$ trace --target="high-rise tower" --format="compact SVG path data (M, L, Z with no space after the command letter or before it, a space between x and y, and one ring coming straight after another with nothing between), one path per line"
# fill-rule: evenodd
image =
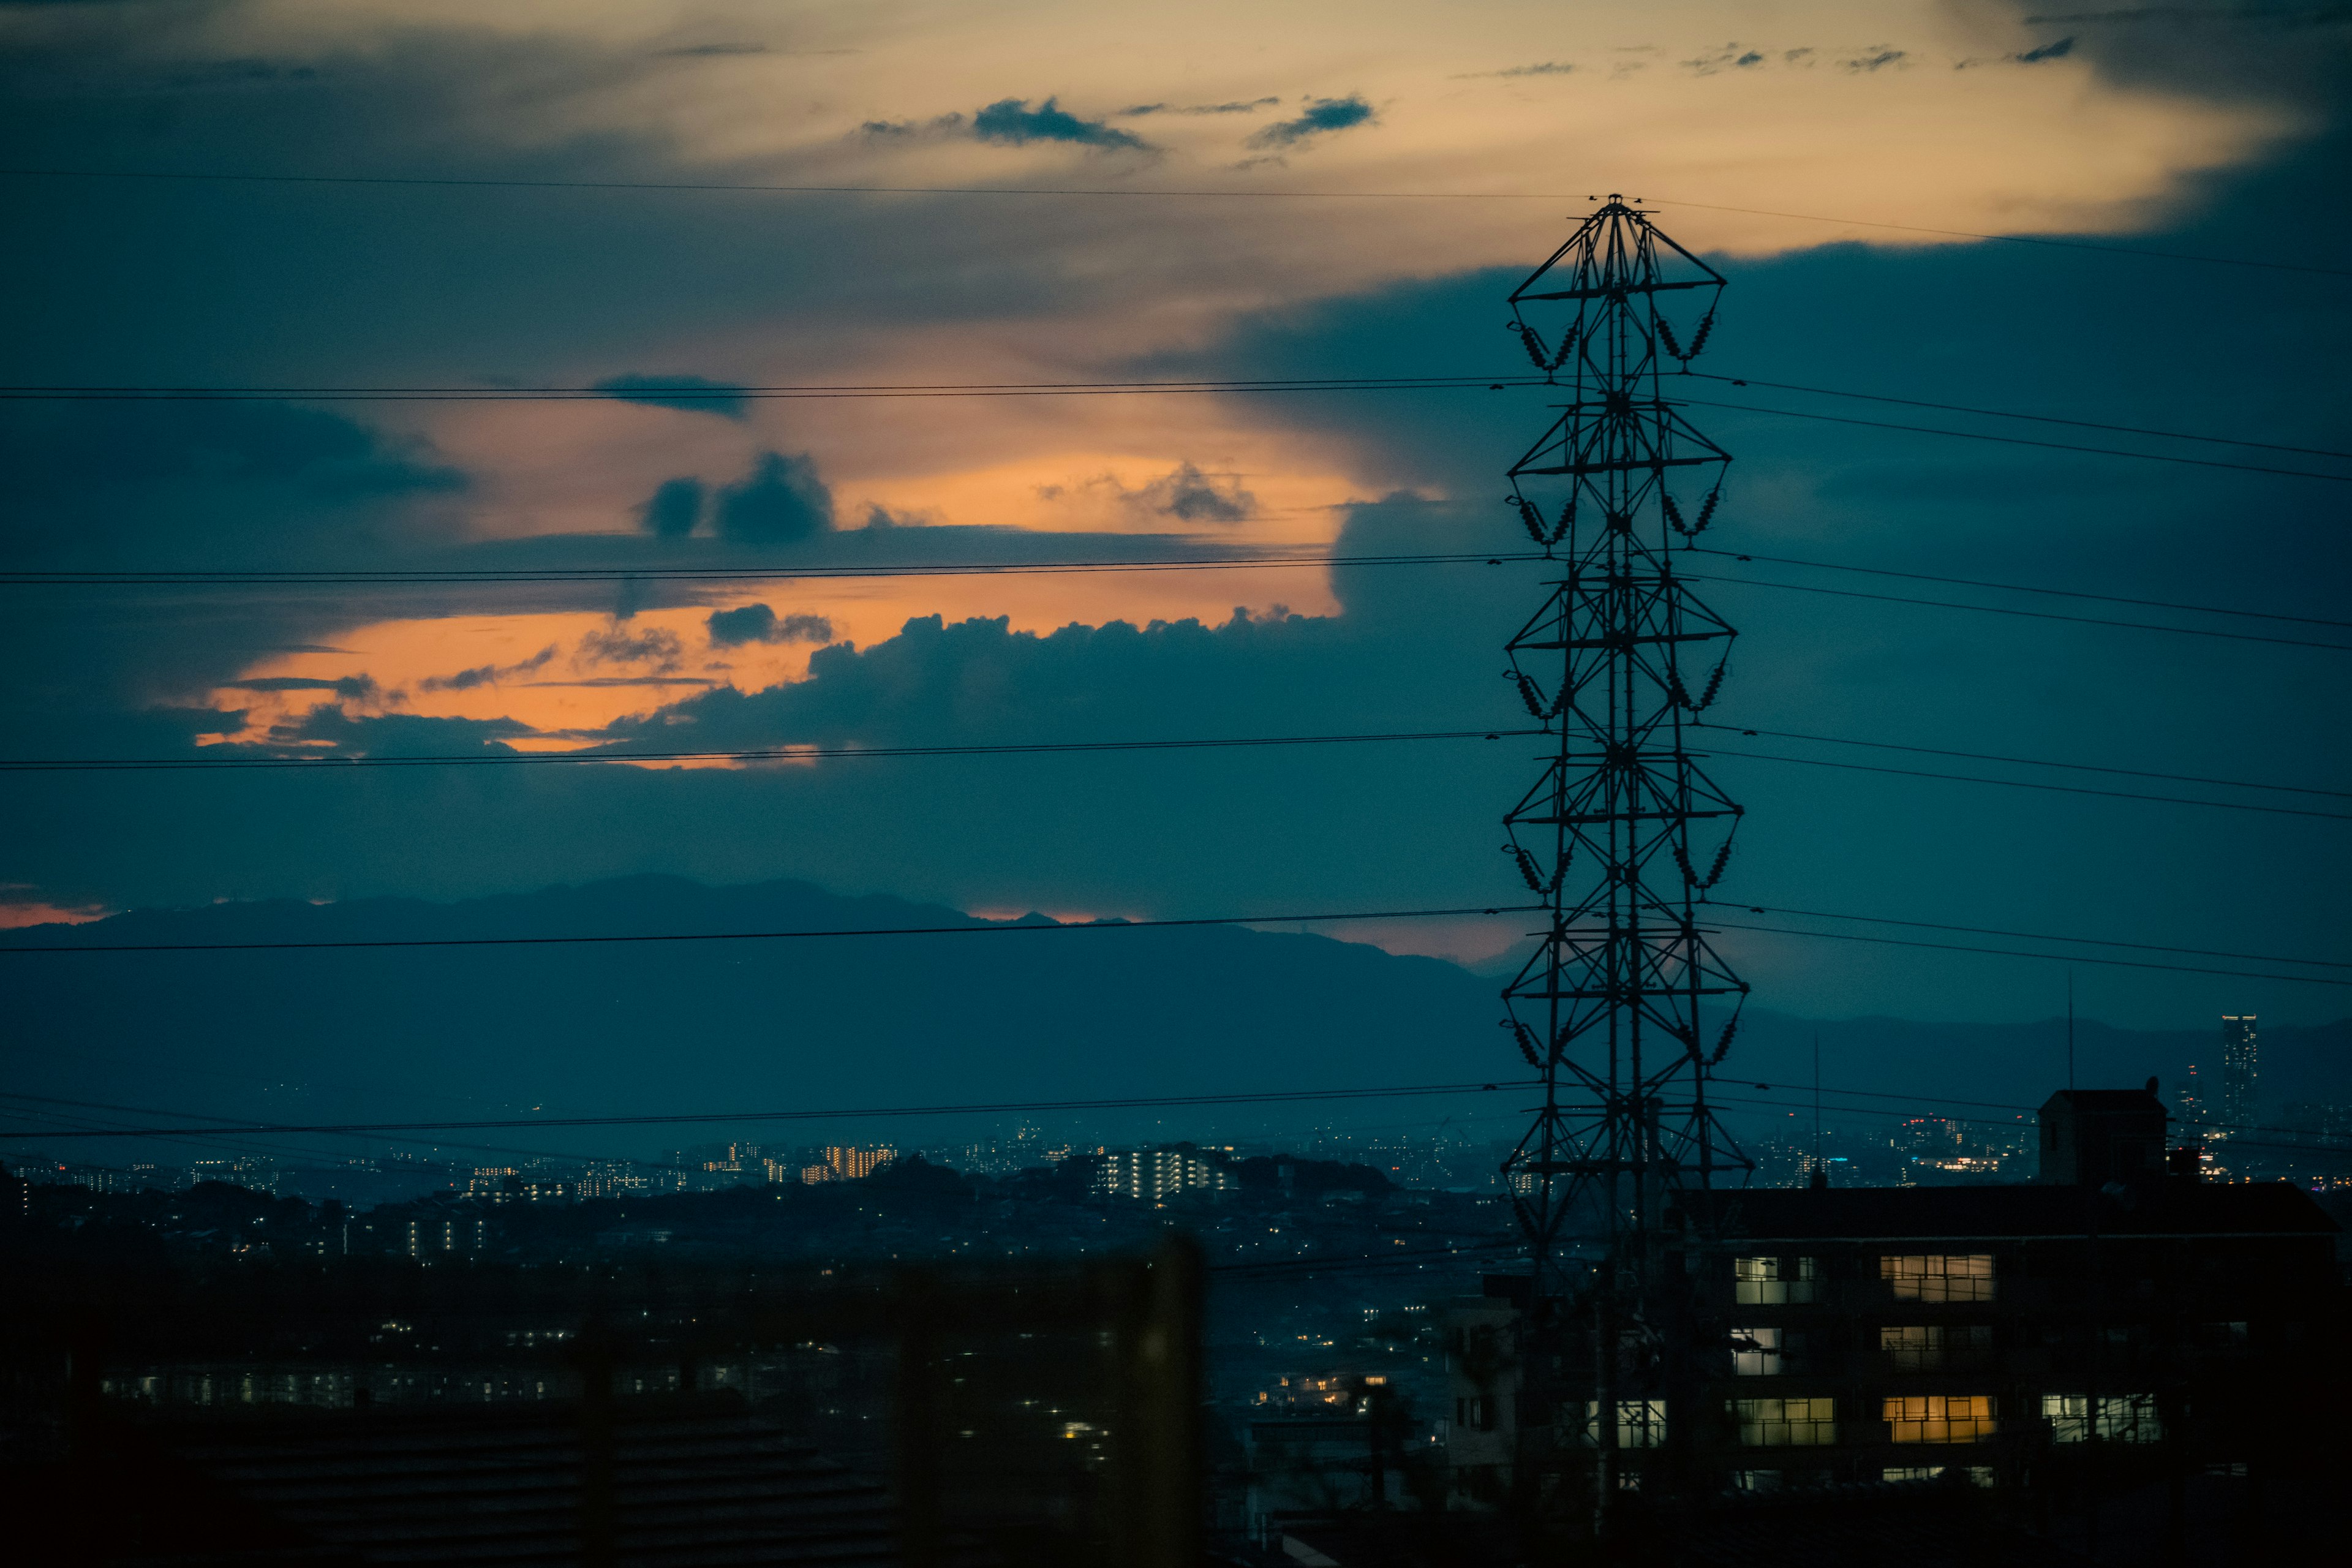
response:
M2256 1120L2255 1100L2257 1072L2257 1048L2256 1015L2222 1016L2222 1060L2220 1122L2234 1131L2251 1127Z

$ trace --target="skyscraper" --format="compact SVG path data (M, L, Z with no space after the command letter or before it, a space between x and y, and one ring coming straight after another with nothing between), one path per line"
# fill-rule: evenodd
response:
M2224 1016L2221 1021L2222 1039L2221 1100L2218 1121L2233 1130L2243 1130L2254 1123L2257 1069L2256 1016Z

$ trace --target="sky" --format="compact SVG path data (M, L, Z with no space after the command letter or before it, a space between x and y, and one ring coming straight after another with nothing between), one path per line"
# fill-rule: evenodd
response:
M1736 456L1707 596L1742 632L1718 714L1737 727L2347 792L2352 769L2338 629L1867 578L1769 557L2343 621L2352 506L2337 480L2058 451L1788 416L1813 413L2346 476L2346 310L2347 17L2308 5L2053 12L2027 4L1292 5L282 3L0 3L8 386L308 388L236 401L8 399L0 408L0 548L11 571L846 567L1302 552L1472 554L1515 547L1499 473L1549 420L1541 390L827 400L729 397L746 386L1499 374L1522 368L1501 299L1601 195L1624 192L1731 279L1718 328L1688 413ZM1515 723L1499 645L1542 595L1533 568L1463 563L1048 575L378 586L5 587L8 756L90 758L964 744L1473 729ZM1146 917L1492 905L1515 896L1497 823L1534 768L1523 742L1249 751L636 767L0 774L0 917L12 925L243 899L467 898L653 871L729 884L781 877L998 913ZM2352 952L2343 800L2096 774L2032 776L2320 813L2225 810L1721 757L1714 772L1749 809L1726 900L2190 949L2190 968ZM2047 1017L2067 982L2056 964L1727 931L1721 944L1770 1006L1800 1015L1998 1021ZM2243 1010L2305 1024L2343 1016L2340 988L2084 964L2073 979L2086 1013L2144 1028ZM1396 951L1498 963L1523 931L1506 917L1339 928ZM552 402L339 401L319 388L705 387L713 395ZM2201 445L1766 390L1769 382L2315 449ZM2286 637L2187 636L1832 595L1828 587ZM1728 737L1724 750L2023 776L2009 766Z

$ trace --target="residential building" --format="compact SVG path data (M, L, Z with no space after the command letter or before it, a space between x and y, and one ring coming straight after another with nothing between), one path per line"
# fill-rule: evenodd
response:
M1188 1142L1105 1153L1095 1175L1095 1191L1104 1194L1159 1203L1171 1197L1231 1189L1239 1184L1223 1160Z
M2042 1176L2034 1184L1722 1191L1682 1194L1671 1208L1640 1331L1619 1354L1613 1433L1622 1487L1684 1493L1960 1476L1985 1487L2066 1489L2094 1455L2102 1487L2163 1486L2211 1467L2241 1476L2308 1457L2343 1389L2336 1225L2307 1194L2286 1183L2204 1183L2187 1150L2166 1156L2164 1112L2152 1089L2056 1093L2041 1110ZM1516 1450L1596 1445L1606 1429L1591 1394L1591 1321L1571 1317L1557 1344L1539 1347L1500 1301L1485 1303L1483 1366L1473 1353L1471 1309L1457 1308L1458 1394L1491 1401L1451 1433L1457 1497L1507 1489ZM1555 1411L1539 1436L1512 1427L1518 1405ZM1550 1389L1526 1389L1521 1364L1558 1367Z

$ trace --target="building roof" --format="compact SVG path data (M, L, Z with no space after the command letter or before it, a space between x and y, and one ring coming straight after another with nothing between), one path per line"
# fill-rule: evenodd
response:
M2154 1092L2147 1089L2061 1089L2051 1095L2040 1108L2042 1111L2070 1108L2079 1113L2105 1114L2133 1113L2164 1118L2168 1114L2161 1101Z
M577 1406L555 1402L519 1407L483 1406L257 1413L255 1418L159 1422L143 1432L150 1444L278 1534L349 1564L530 1563L563 1568L582 1562L583 1439ZM765 1568L769 1565L898 1563L895 1508L878 1484L858 1478L728 1400L620 1401L614 1409L613 1560L617 1568Z
M1726 1239L1888 1239L2056 1237L2090 1235L2334 1235L2341 1228L2304 1191L2287 1183L2205 1184L2165 1181L2116 1191L2061 1184L1807 1189L1763 1188L1683 1194L1677 1206L1695 1221L1710 1209Z

